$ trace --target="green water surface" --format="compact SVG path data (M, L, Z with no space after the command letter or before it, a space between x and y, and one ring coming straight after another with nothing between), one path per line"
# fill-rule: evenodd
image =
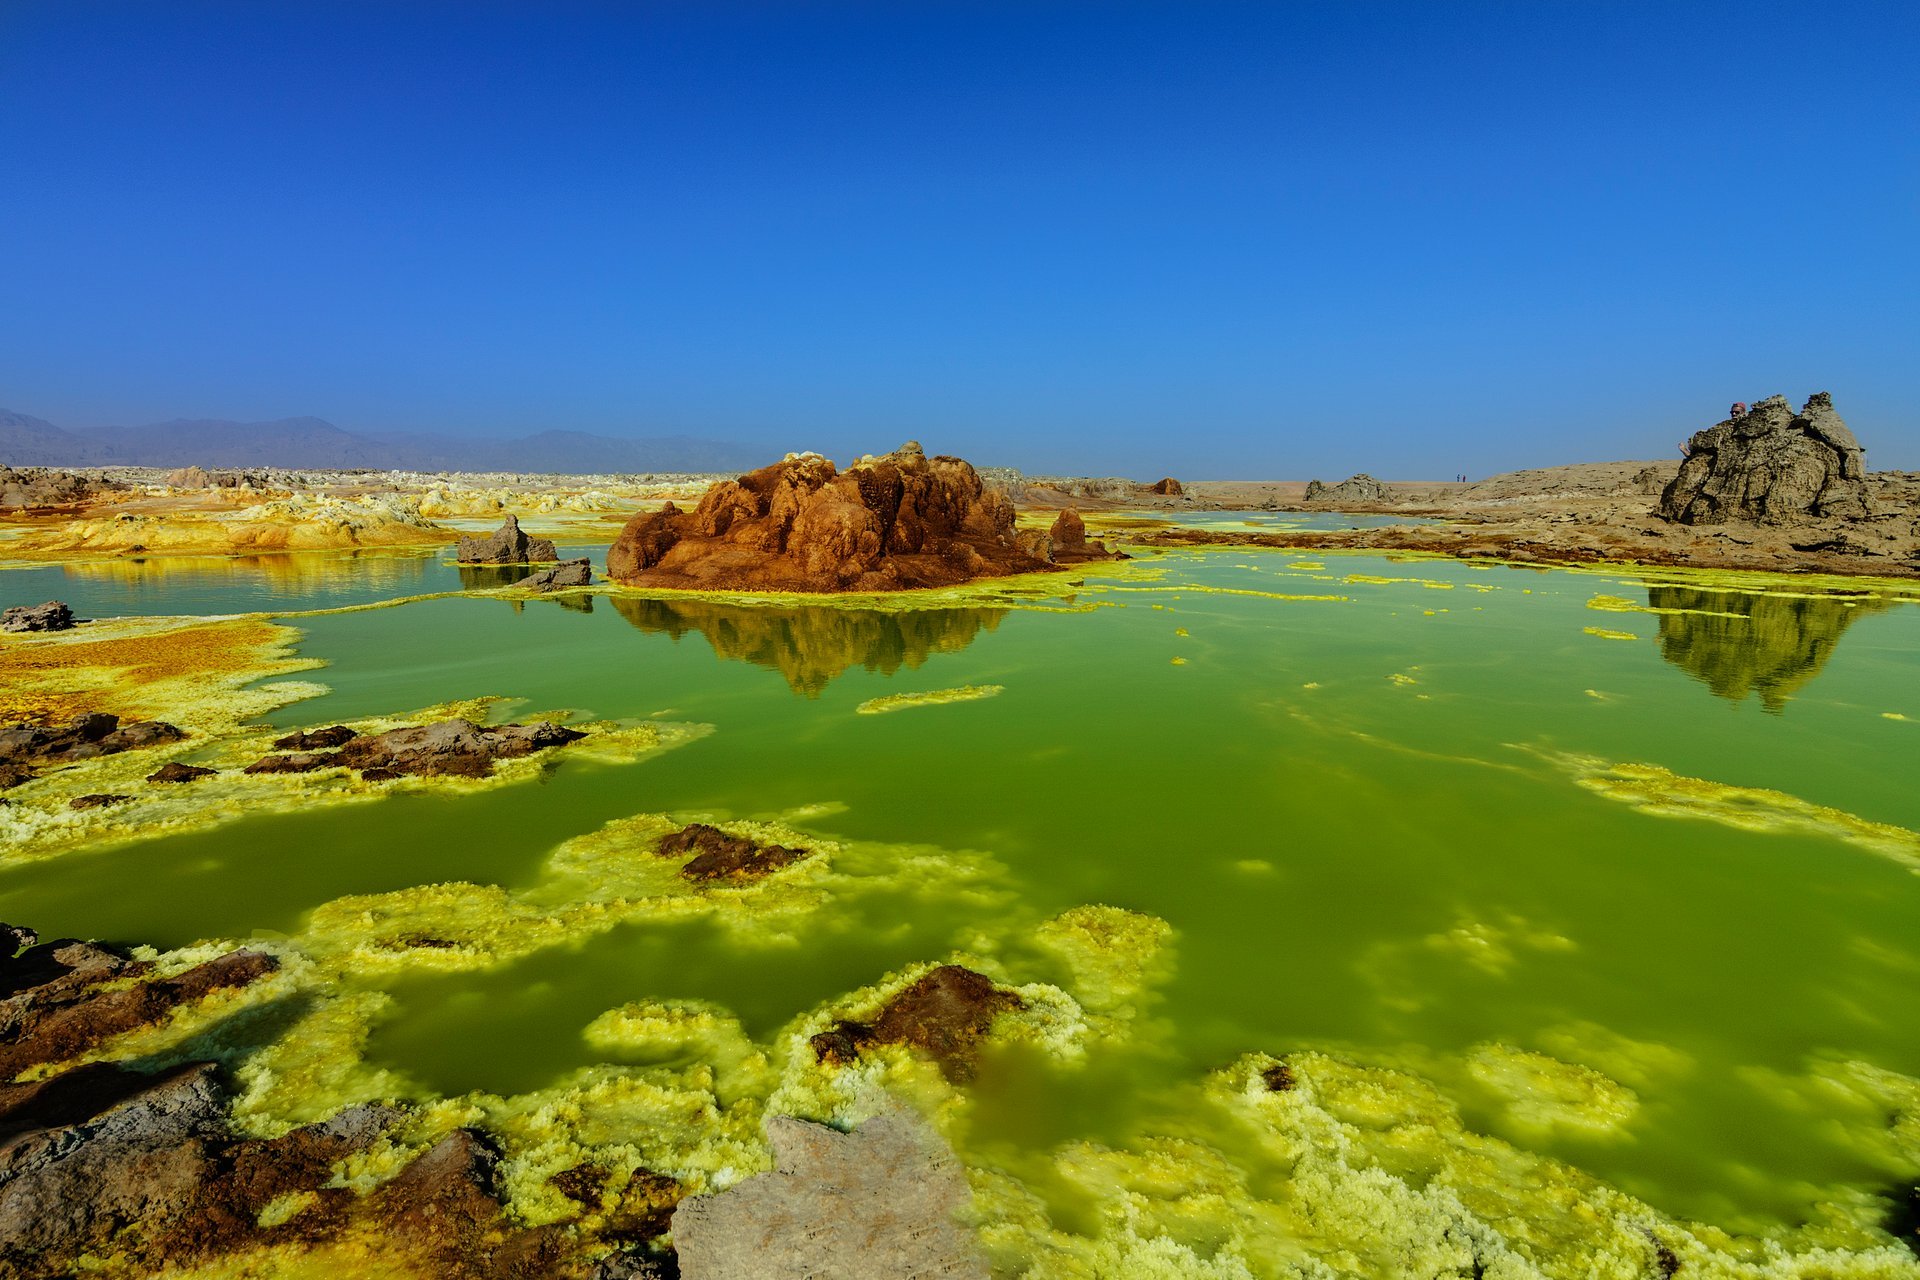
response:
M297 930L306 911L336 896L454 879L526 887L554 845L628 813L760 817L815 806L804 825L822 835L980 851L1002 865L1020 912L1036 920L1086 902L1158 915L1177 930L1149 1036L1070 1075L1014 1052L988 1058L979 1080L978 1155L1086 1136L1118 1143L1165 1122L1166 1090L1248 1052L1320 1047L1423 1065L1481 1129L1569 1160L1674 1214L1748 1228L1798 1221L1818 1186L1885 1187L1894 1176L1844 1136L1846 1116L1778 1085L1833 1057L1920 1075L1920 877L1894 859L1814 830L1766 830L1650 814L1577 785L1569 757L1657 765L1688 777L1785 793L1877 822L1920 829L1920 605L1890 596L1786 598L1642 583L1633 576L1330 555L1232 549L1143 555L1161 578L1087 576L1082 613L992 607L895 612L616 597L523 603L463 596L297 622L331 694L283 709L275 724L312 725L492 694L523 708L711 724L710 735L634 766L561 761L537 783L464 796L401 794L378 803L258 819L0 871L0 911L42 930L169 944ZM698 996L729 1006L756 1038L894 968L961 950L982 926L980 907L885 890L847 902L844 926L794 949L755 950L703 925L629 926L483 974L406 978L370 1052L436 1091L534 1089L594 1059L581 1027L625 999ZM1618 1036L1674 1051L1624 1134L1518 1130L1458 1063L1486 1041L1551 1051ZM871 697L963 685L1004 685L997 698L877 715L854 713ZM1658 615L1589 609L1596 594L1696 612ZM334 558L335 594L352 595L356 562ZM196 583L191 610L217 613L217 589Z

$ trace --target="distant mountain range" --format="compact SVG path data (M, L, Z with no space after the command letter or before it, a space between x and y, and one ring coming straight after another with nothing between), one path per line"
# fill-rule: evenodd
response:
M571 431L547 431L515 439L418 435L380 439L349 432L319 418L301 417L259 422L178 419L141 427L67 430L41 419L0 408L0 464L18 466L258 467L438 471L504 471L538 473L731 472L762 465L768 459L743 446L682 436L624 439Z

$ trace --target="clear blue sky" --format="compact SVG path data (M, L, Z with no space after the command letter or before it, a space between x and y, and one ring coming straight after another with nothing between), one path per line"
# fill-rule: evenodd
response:
M492 4L0 2L0 404L71 426L315 414L359 431L685 433L844 456L919 437L931 448L1038 470L1186 475L1426 477L1591 459L1664 455L1733 399L1830 390L1881 468L1920 465L1920 4L1282 3Z

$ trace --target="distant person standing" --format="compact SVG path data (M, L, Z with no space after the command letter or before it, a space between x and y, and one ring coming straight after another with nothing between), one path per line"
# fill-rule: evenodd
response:
M1744 402L1735 402L1731 405L1729 415L1731 420L1738 421L1744 418L1748 411L1748 405Z

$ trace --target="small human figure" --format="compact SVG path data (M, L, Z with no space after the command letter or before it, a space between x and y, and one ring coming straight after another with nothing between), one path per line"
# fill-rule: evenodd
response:
M1730 419L1736 421L1745 417L1748 411L1748 405L1744 402L1735 402L1731 405L1730 412Z

